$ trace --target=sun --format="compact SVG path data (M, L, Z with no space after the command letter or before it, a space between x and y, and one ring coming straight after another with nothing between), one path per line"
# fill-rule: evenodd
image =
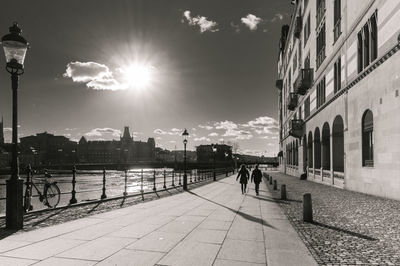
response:
M141 89L145 88L149 86L152 80L152 67L149 65L137 63L135 63L123 68L120 70L123 76L124 80L129 88Z

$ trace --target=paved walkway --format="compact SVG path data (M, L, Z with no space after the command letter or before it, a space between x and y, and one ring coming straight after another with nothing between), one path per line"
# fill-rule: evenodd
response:
M317 265L278 205L273 200L264 182L261 186L260 196L256 196L252 188L247 195L242 195L233 175L217 182L194 189L189 192L92 216L53 226L28 232L14 234L0 240L0 265L96 265L245 265Z

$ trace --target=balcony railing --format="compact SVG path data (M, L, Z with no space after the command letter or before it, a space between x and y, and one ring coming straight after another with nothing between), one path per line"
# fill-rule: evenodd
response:
M287 102L288 104L288 108L289 110L294 111L297 105L298 101L298 97L296 93L292 92L289 95Z
M299 119L292 119L289 124L289 135L290 135L297 138L301 138L303 134L303 120Z
M316 63L318 69L320 65L321 65L325 58L325 46L323 46L319 52L317 56L317 58Z
M282 90L283 84L283 80L282 79L278 79L277 81L276 79L276 87L280 90Z
M296 19L295 27L294 31L294 35L296 38L300 38L301 34L302 26L302 17L300 16L299 15Z
M341 33L341 19L339 19L336 22L335 26L334 24L334 42L336 42L336 41L339 37Z
M310 89L312 85L313 81L313 69L301 69L297 78L294 84L294 89L297 94L301 95L305 95L308 89Z

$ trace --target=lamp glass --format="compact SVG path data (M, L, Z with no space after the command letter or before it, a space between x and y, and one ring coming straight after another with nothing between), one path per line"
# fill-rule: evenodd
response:
M24 64L25 57L28 47L29 46L25 43L20 42L11 40L5 40L7 41L2 41L2 45L4 50L6 61L8 63L9 63L13 60L22 65Z

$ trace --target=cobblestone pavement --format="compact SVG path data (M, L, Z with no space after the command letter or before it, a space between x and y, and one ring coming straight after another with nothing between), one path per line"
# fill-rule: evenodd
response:
M400 265L400 202L341 189L309 181L302 181L297 178L274 172L269 174L278 182L278 191L274 191L274 198L280 198L280 184L286 184L288 195L288 200L279 202L281 207L318 263L322 265ZM306 223L302 221L302 197L303 193L312 193L314 223ZM274 189L269 185L270 190Z
M74 220L92 215L130 206L140 203L150 201L180 193L183 191L181 186L177 186L177 187L159 191L156 193L145 194L142 199L141 195L118 199L112 199L105 201L89 203L84 205L79 205L72 207L60 209L48 210L34 213L26 214L24 218L24 227L21 231L29 231L40 228L58 224ZM0 238L1 238L12 233L11 231L5 229L5 217L0 218ZM213 182L211 178L207 180L204 180L198 183L190 183L189 188L195 188ZM220 175L218 179L226 177L224 175Z

